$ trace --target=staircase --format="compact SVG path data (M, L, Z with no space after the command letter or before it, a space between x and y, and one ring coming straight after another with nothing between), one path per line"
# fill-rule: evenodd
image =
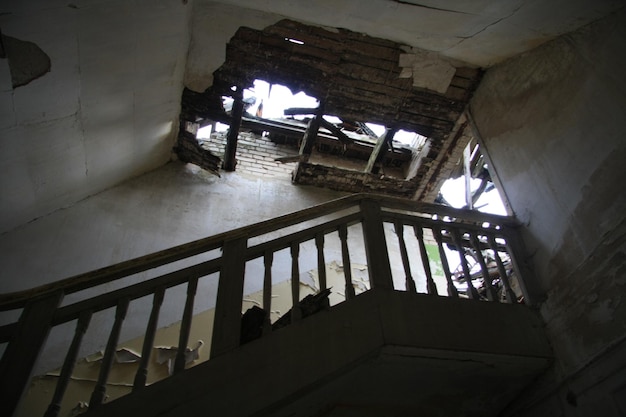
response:
M548 365L551 353L534 309L533 279L526 262L515 219L373 195L357 194L297 212L163 251L27 291L0 296L0 311L20 312L19 320L0 327L0 343L8 343L0 364L0 397L8 416L15 414L50 330L70 323L74 329L53 396L45 415L51 417L69 413L63 399L92 316L104 310L115 310L97 381L89 399L88 415L147 416L214 415L330 416L497 415ZM212 275L219 275L210 360L186 370L185 349L178 349L171 377L147 386L147 372L163 298L175 286L187 287L177 346L187 347L199 282ZM242 300L246 270L253 262L263 262L263 311L272 311L273 255L285 249L291 254L291 324L274 332L267 314L258 325L260 338L241 345ZM327 290L324 243L331 235L339 237L345 278L345 301L308 317L302 308L299 279L302 243L315 242L320 291ZM106 384L129 307L148 297L153 301L143 309L135 310L132 319L138 321L137 312L145 314L144 342L131 394L106 402ZM355 244L364 246L371 290L356 296L350 274L350 253ZM446 294L438 294L425 244L425 235L435 238L445 277ZM399 291L392 277L388 247L389 239L397 239L406 285ZM450 271L447 246L456 249L461 272ZM418 293L414 276L416 268L424 270L426 293ZM410 230L418 241L419 253L409 253L405 239Z

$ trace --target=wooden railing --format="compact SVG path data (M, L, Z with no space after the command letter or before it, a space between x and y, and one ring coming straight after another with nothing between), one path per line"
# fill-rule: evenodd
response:
M346 300L356 297L351 276L350 243L358 237L363 239L371 288L398 289L415 292L417 287L413 276L417 268L423 268L428 294L439 296L425 243L425 232L435 240L446 281L447 296L494 301L533 303L526 284L532 280L526 267L517 222L511 218L386 197L357 194L235 230L22 292L0 295L0 311L18 311L20 319L0 327L0 343L7 344L0 366L0 402L10 414L14 413L33 371L33 365L40 354L51 328L74 321L75 331L64 361L52 400L45 415L56 416L76 362L83 337L94 314L105 309L116 309L96 384L89 403L90 408L98 407L105 400L107 380L119 340L121 327L130 304L142 297L152 297L152 305L145 319L146 325L141 358L134 381L134 391L146 385L147 370L164 294L172 287L186 284L187 292L182 316L174 374L185 369L185 349L188 344L197 286L200 279L213 274L219 275L211 349L211 358L237 348L240 344L242 298L247 263L261 258L264 266L263 288L263 310L271 312L272 261L276 252L287 249L291 255L292 322L300 320L300 246L309 240L315 242L320 290L326 290L325 239L330 233L339 237L345 278ZM67 295L118 282L131 275L168 266L173 270L108 291L98 290L98 294L62 305L62 301ZM395 232L406 281L405 288L395 288L387 242L394 237L390 230ZM407 230L412 230L419 246L419 253L409 253L405 239ZM451 270L450 252L459 259L459 271ZM347 231L360 226L359 233L349 237ZM512 291L511 276L522 293ZM266 318L263 335L272 331ZM197 261L197 255L214 253ZM184 266L173 268L180 261L185 261Z

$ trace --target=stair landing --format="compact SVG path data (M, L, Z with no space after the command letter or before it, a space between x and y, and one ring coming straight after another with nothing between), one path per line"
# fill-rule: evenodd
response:
M495 416L550 364L551 352L543 331L543 325L536 312L523 305L491 303L384 290L370 290L352 300L310 317L139 391L88 411L87 416L113 415L117 417L156 416L324 416L340 417L361 416Z

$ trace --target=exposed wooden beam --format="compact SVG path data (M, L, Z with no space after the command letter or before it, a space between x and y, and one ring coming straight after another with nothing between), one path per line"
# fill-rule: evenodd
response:
M332 133L343 143L347 145L350 144L354 143L354 140L349 137L344 133L336 126L334 124L329 122L322 117L321 122L321 126L328 130Z
M283 113L285 114L283 115L299 115L316 114L317 111L319 107L317 108L292 108L284 109Z
M286 163L297 162L303 161L304 157L303 155L290 155L292 156L287 156L275 158L274 161L282 163Z
M243 87L237 87L233 95L234 101L231 114L231 121L226 144L223 164L222 168L227 171L234 171L236 164L236 153L238 136L244 109L243 96Z
M318 133L323 115L323 103L321 102L315 113L315 117L310 121L306 130L300 147L299 154L303 156L305 161L310 156L314 143Z
M387 128L385 132L379 137L366 166L365 171L367 173L371 173L375 164L381 161L385 153L384 149L386 144L390 145L393 138L398 129L396 128Z

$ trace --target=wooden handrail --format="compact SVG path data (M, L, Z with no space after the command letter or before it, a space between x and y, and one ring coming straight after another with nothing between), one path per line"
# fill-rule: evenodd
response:
M469 210L458 209L436 204L417 202L399 198L372 194L361 193L351 195L313 206L309 208L201 239L85 273L51 283L29 289L10 293L0 294L0 312L23 307L30 299L61 291L66 295L109 282L221 247L224 241L246 236L253 237L277 230L327 214L351 207L366 199L376 201L386 208L400 210L407 210L452 217L463 222L487 222L508 227L518 227L520 222L510 217L487 214Z
M427 293L435 297L439 293L429 266L429 256L424 242L426 229L435 238L447 279L448 295L458 297L442 244L454 245L460 258L467 290L463 297L496 301L504 294L507 302L517 302L499 252L504 252L516 272L521 288L527 293L522 277L527 269L521 241L515 229L520 225L512 218L370 194L355 194L254 224L171 248L32 289L0 295L0 311L22 308L23 313L18 322L0 326L0 342L9 342L9 347L2 358L0 374L19 379L20 386L0 394L0 399L14 410L28 382L25 375L32 373L33 357L41 350L50 328L75 320L86 321L85 317L106 309L116 308L115 320L110 333L98 382L91 398L92 406L100 405L105 397L106 383L128 305L135 300L153 294L153 302L145 335L149 343L142 348L143 365L138 368L133 389L138 389L145 384L150 350L164 293L170 287L187 284L187 291L174 372L184 371L186 363L185 351L188 342L194 308L194 300L199 279L215 274L219 275L215 308L215 317L211 342L211 358L237 348L241 342L242 318L241 311L247 262L262 259L264 263L264 307L268 309L271 303L271 266L273 253L290 248L292 269L291 276L292 307L289 318L293 322L306 317L307 310L300 304L300 244L315 240L318 269L325 270L324 236L336 232L339 237L346 289L345 297L348 301L356 296L353 286L347 235L349 226L360 225L363 234L355 234L365 249L370 288L396 290L389 255L385 224L393 224L402 256L407 290L416 292L417 288L403 230L413 229L419 248L419 259L426 276ZM63 296L167 265L167 271L155 271L155 276L139 282L118 282L117 288L59 307ZM63 378L48 409L47 417L56 417L84 330L79 322L73 344L64 363ZM472 285L473 276L465 258L467 253L478 258L483 280L481 292ZM493 287L491 273L483 257L488 255L485 250L493 252L503 286ZM188 258L217 249L223 252L207 260ZM263 325L263 335L272 330L272 326L268 320ZM326 288L325 274L320 274L320 287ZM184 260L194 261L178 265L173 269L171 263ZM21 363L23 368L15 367L12 363ZM249 240L261 236L258 243ZM35 312L42 305L44 312Z

